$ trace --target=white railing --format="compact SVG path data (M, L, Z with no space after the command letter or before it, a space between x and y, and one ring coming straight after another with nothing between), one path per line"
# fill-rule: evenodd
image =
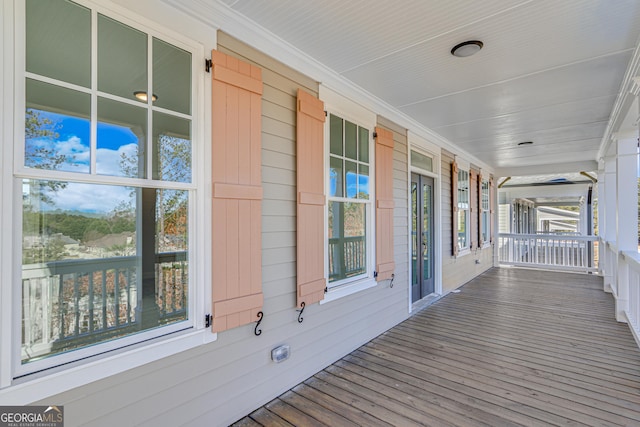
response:
M619 321L626 321L630 328L639 347L640 345L640 253L632 251L621 251L616 258L619 262L617 268L611 268L617 271L617 278L616 292L613 294L616 299L616 314Z
M139 257L126 256L98 259L85 259L56 261L40 264L24 265L22 273L23 313L23 354L33 357L49 353L55 347L72 348L88 341L92 343L139 329L141 319L137 318L136 307L141 297L141 283L139 271ZM186 251L155 254L155 301L158 307L158 322L162 323L186 317L187 300L188 266Z
M514 234L500 233L498 239L498 250L499 262L504 265L510 265L536 267L548 269L555 269L571 271L594 272L598 270L598 251L597 246L598 236L559 235L555 234Z

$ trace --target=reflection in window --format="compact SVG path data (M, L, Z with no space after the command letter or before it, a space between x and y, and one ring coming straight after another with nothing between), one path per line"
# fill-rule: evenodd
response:
M116 176L122 176L136 178L145 178L145 165L144 146L146 141L147 127L147 109L104 98L98 98L98 115L97 138L96 169L98 174Z
M90 95L30 79L26 80L25 145L25 153L24 166L31 168L88 173L90 166Z
M91 10L69 1L56 1L26 0L26 69L30 72L85 87L90 87L91 81Z
M98 90L132 100L142 101L134 96L134 91L148 91L147 64L147 35L142 32L99 14L98 19Z
M490 184L488 180L482 180L481 193L481 201L482 229L480 230L483 243L484 242L488 242L490 239L490 198L489 194Z
M184 119L158 112L154 112L153 117L153 179L176 182L182 182L187 183L191 182L191 124L189 120Z
M328 206L329 248L329 283L367 274L367 250L366 246L367 228L366 219L367 211L370 207L369 166L369 130L332 114L329 118L329 152L329 202Z
M458 170L458 186L457 190L458 200L458 245L459 249L468 248L469 246L469 229L468 225L469 219L470 196L469 187L469 172L465 170Z
M22 290L24 311L22 330L22 359L23 363L167 324L187 319L188 271L188 191L170 190L25 179L23 185Z
M369 130L330 114L330 157L329 196L363 199L369 199L370 195L369 180Z
M330 282L360 275L366 273L366 225L365 204L361 203L338 202L332 201L329 205L328 221L329 225L329 278Z

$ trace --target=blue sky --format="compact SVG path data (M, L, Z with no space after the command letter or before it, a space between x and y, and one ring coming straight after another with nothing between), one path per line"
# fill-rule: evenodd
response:
M84 173L88 173L90 165L90 123L88 119L77 118L43 111L39 111L40 117L50 119L54 124L55 131L58 135L57 139L47 138L35 138L27 141L27 147L53 149L54 152L66 155L69 160L60 165L60 170ZM58 191L53 197L56 203L50 208L57 209L91 212L110 212L121 200L129 201L131 197L131 188L126 187L71 183L66 188ZM96 165L98 173L108 175L123 175L120 164L122 153L134 158L137 154L138 137L128 128L104 123L98 123L98 149L96 155Z

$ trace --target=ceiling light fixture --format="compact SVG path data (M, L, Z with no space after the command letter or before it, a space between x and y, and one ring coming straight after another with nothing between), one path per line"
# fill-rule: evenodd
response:
M516 145L519 145L517 146L530 145L534 143L531 141L522 141L524 142L520 142Z
M483 42L476 40L469 40L471 41L466 41L458 44L451 49L451 55L458 57L466 57L471 56L475 54L481 50L483 46Z
M147 102L148 100L147 92L143 91L136 91L133 93L136 98L142 101ZM152 101L156 101L158 99L157 95L153 94L152 95Z

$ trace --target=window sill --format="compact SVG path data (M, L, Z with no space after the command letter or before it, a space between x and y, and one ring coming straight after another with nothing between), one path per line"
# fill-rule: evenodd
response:
M377 283L374 278L365 278L351 283L342 285L337 287L333 289L329 289L325 295L324 299L320 301L320 304L324 304L347 296L370 288L375 287Z
M460 258L465 256L471 254L471 250L469 248L465 248L460 250L459 251L455 258Z
M211 333L209 328L191 331L179 335L156 340L151 344L140 344L140 346L125 352L104 357L96 356L92 362L68 369L63 369L51 374L37 378L17 380L15 384L0 390L0 405L26 405L49 397L105 378L144 365L198 346L212 342L217 339L217 334Z

